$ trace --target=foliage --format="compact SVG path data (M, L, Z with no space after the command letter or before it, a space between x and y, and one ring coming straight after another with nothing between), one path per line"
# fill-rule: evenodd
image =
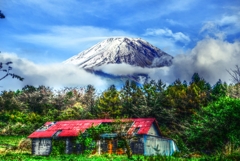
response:
M65 140L57 139L52 139L52 148L51 155L54 156L60 155L65 153Z
M92 127L87 129L84 133L80 133L76 141L81 144L84 148L85 149L85 153L89 153L88 154L93 150L95 149L97 151L99 145L97 145L97 141L102 139L102 134L116 134L116 139L121 141L120 142L122 147L126 148L127 152L128 158L131 158L132 156L132 152L129 143L129 141L133 136L127 133L126 129L130 129L129 128L132 123L131 121L122 121L118 119L116 120L114 120L114 122L106 124L101 124L98 126L93 126L92 124Z
M115 119L121 117L133 118L146 117L155 117L159 123L161 132L164 136L173 138L177 144L183 155L193 152L207 153L212 152L219 152L225 156L232 155L239 149L239 136L237 135L240 131L237 122L239 122L239 106L240 91L239 84L232 84L228 85L220 80L217 81L215 85L211 87L207 82L196 73L194 73L191 82L182 81L178 79L169 85L164 84L161 80L147 82L141 86L133 82L127 80L125 84L119 91L115 86L111 86L105 91L99 94L92 85L82 88L66 88L55 90L49 87L41 86L36 87L27 85L23 89L15 91L2 91L0 94L0 135L28 135L48 121L84 119L111 118ZM94 127L94 132L89 129L88 133L96 135L90 140L83 136L81 141L86 141L86 146L98 138L103 127ZM111 132L118 128L121 129L122 123L117 123L112 127ZM124 140L130 139L130 136L118 135ZM231 147L231 153L226 152L227 147ZM122 134L119 130L117 134Z
M132 117L143 117L141 116L145 114L144 113L143 111L145 110L146 112L146 106L144 106L144 100L143 102L144 97L143 92L141 89L135 82L131 81L126 81L124 86L123 87L120 92L121 104L123 108L122 109L122 115L120 116L126 116L131 118Z
M85 114L86 114L86 110L85 112L83 108L80 104L81 103L76 103L76 104L72 106L74 107L70 107L61 111L58 117L58 120L76 120L80 119L79 120L84 118L85 117L81 117Z
M28 151L23 151L18 149L12 150L3 150L1 144L0 146L0 160L16 160L20 161L33 160L57 160L72 161L70 160L79 161L85 160L88 161L107 161L111 160L116 161L125 161L129 160L138 161L150 161L154 160L156 161L160 160L187 161L193 161L212 160L237 161L240 159L239 150L234 152L229 155L221 154L217 154L213 156L208 156L200 154L195 154L177 153L170 157L166 156L149 156L137 155L133 155L131 159L128 159L127 156L121 155L89 155L63 154L59 154L60 148L56 149L58 153L52 153L52 155L48 156L37 156L31 155L31 151L27 150ZM2 144L6 144L17 147L24 139L25 141L25 136L0 136L0 143Z
M227 88L227 95L230 97L234 98L238 98L239 100L240 96L240 84L230 84Z
M112 85L107 91L103 92L98 101L97 100L97 105L98 117L101 118L116 118L116 117L121 115L122 109L122 107L120 97L120 93L119 93L114 85Z
M218 99L219 98L227 96L227 84L225 83L221 83L223 82L219 79L215 85L213 86L211 94L211 99L214 101Z
M91 116L97 115L96 114L96 104L95 106L96 102L96 88L95 90L94 86L90 85L89 84L85 90L84 96L83 97L82 104L86 106L86 109L89 109L89 112Z
M240 121L240 100L232 98L226 97L222 97L217 101L210 104L194 115L193 119L193 123L187 133L189 143L193 145L197 150L202 150L212 152L215 150L219 150L223 148L227 144L230 142L235 144L238 148L240 145L240 136L239 138L240 129L238 124Z
M32 140L28 138L24 138L20 140L18 144L18 149L22 150L31 151L32 146L31 141Z

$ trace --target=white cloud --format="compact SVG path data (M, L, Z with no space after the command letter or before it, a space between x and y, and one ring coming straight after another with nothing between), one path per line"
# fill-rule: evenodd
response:
M200 31L200 34L205 34L206 36L215 37L213 38L223 39L221 40L225 39L226 35L226 33L222 31L217 27L216 23L209 21L210 22L206 22L203 26Z
M200 33L206 31L207 30L211 30L216 28L216 26L214 22L208 21L210 22L205 22L205 23L202 28L201 27Z
M226 36L240 33L240 12L234 15L225 15L221 17L222 18L216 20L210 21L205 22L203 26L200 31L200 33L204 33L208 36L211 36L216 37L221 39L225 39L226 37Z
M240 55L240 42L236 42L230 43L219 39L207 38L206 39L199 41L193 49L184 54L177 55L173 60L173 64L171 67L155 68L144 68L133 66L126 64L109 64L98 67L95 69L101 70L106 73L118 76L125 75L131 75L137 73L148 74L151 79L159 80L160 79L169 84L173 82L177 79L191 81L192 75L196 72L208 82L213 85L220 79L227 82L231 82L231 77L225 70L234 69L235 65L239 65ZM25 78L23 82L11 78L5 79L1 82L2 89L20 89L25 85L32 85L36 86L40 85L44 85L56 88L67 86L85 86L89 84L93 85L98 89L106 89L109 85L110 82L104 80L93 74L87 72L74 66L66 66L62 64L37 65L27 60L20 58L13 54L2 53L0 56L0 61L6 62L11 60L13 63L13 72Z
M161 29L154 29L150 28L148 29L147 29L145 34L143 35L148 36L158 36L169 37L173 39L175 40L173 41L177 41L185 43L189 43L191 41L189 37L189 36L186 35L181 32L179 32L173 33L172 30L168 29L169 28Z
M103 28L96 27L90 26L72 26L74 27L66 26L53 26L45 32L41 33L32 34L24 35L16 35L15 37L23 41L39 45L44 45L57 48L63 48L67 49L72 48L76 48L80 50L79 48L91 42L91 46L98 42L105 39L110 37L123 36L134 36L130 34L120 30L110 30ZM78 45L81 44L81 46Z
M217 25L218 24L221 26L234 24L233 25L235 24L238 25L240 24L240 16L239 18L240 14L239 12L237 15L229 15L231 16L226 15L221 18L221 19L217 21Z
M176 79L185 80L189 82L191 81L191 78L194 73L197 73L208 82L213 85L220 79L228 83L231 83L231 78L227 71L230 69L234 69L237 64L239 65L240 55L240 42L229 43L220 39L206 38L206 39L199 41L195 47L191 50L183 54L177 55L173 60L173 64L171 67L155 68L143 68L129 65L125 64L110 64L101 66L95 69L101 70L106 73L115 75L119 76L124 75L129 75L137 73L148 74L151 79L158 80L160 79L169 84L173 83Z
M149 72L149 68L144 68L137 66L132 66L128 64L122 63L124 64L108 64L93 68L96 70L100 70L104 72L105 73L106 73L118 76L126 75L130 75L139 73L144 74L148 74Z
M21 59L14 54L3 53L0 55L0 59L2 62L13 61L13 68L12 72L24 78L24 81L22 82L15 79L8 78L1 81L2 89L9 89L13 90L20 89L26 85L32 85L37 86L42 85L49 86L54 88L67 87L71 87L69 86L75 87L86 86L90 84L94 85L97 89L103 89L108 87L108 83L97 76L93 74L89 73L82 69L80 69L75 66L67 65L60 63L56 64L42 65L37 65L25 59Z
M133 66L128 64L124 64L124 63L122 64L108 64L104 65L94 68L96 70L102 71L102 72L113 75L118 76L131 76L135 74L145 74L149 76L151 80L152 79L157 80L161 79L167 82L168 83L170 79L166 78L172 75L169 74L169 67L153 68L145 68L137 66Z
M167 74L163 78L166 82L171 83L178 78L182 80L190 81L192 74L196 72L207 81L212 84L214 84L220 79L229 83L231 79L230 75L225 70L234 69L235 65L239 65L240 55L240 42L230 43L219 39L207 38L206 39L199 41L195 47L190 51L185 54L178 55L174 58L173 63L171 67L167 69L168 70ZM166 68L165 71L157 70L153 75L157 80L157 75L161 74L164 72L166 73Z
M172 25L183 26L187 26L184 24L179 22L172 19L166 19L167 22Z

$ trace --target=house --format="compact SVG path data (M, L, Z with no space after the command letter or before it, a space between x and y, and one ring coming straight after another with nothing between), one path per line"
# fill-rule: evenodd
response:
M53 139L62 139L65 143L65 153L69 154L74 153L81 153L84 149L74 140L79 134L83 134L88 129L93 126L98 126L102 124L113 124L115 120L109 119L98 119L94 120L72 120L68 121L46 122L42 127L38 129L28 136L32 141L32 155L49 155L52 150L52 143ZM126 134L133 136L130 140L130 146L133 154L154 155L160 154L165 155L172 155L178 149L175 143L172 139L168 138L162 136L157 122L155 118L134 118L130 119L122 119L121 122L127 122L127 126L125 126ZM116 137L116 133L109 133L105 134L101 134L101 139L96 142L100 145L98 151L100 153L109 152L107 153L119 152L117 146L119 142Z

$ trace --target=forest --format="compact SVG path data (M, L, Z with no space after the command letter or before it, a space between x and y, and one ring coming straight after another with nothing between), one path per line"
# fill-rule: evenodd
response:
M240 121L240 83L227 84L219 80L212 86L203 78L198 73L194 73L190 82L175 80L172 84L167 85L161 80L155 81L153 80L140 86L132 81L126 81L122 88L117 88L113 85L101 93L92 85L79 88L66 87L58 90L52 89L51 87L41 86L36 87L28 85L17 91L2 91L0 95L0 136L27 136L48 121L89 119L108 118L135 118L152 117L157 119L161 131L164 136L172 138L176 143L181 153L186 154L208 155L221 154L231 155L240 153L240 128L238 124Z

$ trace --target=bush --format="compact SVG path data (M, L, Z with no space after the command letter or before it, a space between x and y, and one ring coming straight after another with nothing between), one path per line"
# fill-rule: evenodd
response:
M227 97L223 97L207 106L208 107L203 107L201 111L195 114L193 118L193 122L191 126L186 133L189 141L188 145L194 148L193 150L200 150L204 152L211 152L209 153L220 151L230 142L236 147L240 147L240 128L238 124L240 121L240 99L236 99Z
M21 139L18 145L18 149L21 150L27 151L31 151L32 148L31 139L27 138L23 138L25 139Z

